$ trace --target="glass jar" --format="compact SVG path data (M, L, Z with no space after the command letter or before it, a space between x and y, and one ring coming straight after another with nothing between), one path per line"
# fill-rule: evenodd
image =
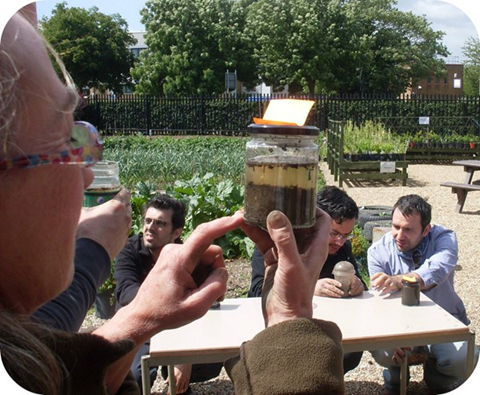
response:
M94 175L94 180L84 193L84 200L83 207L92 207L103 203L111 199L120 191L121 187L119 179L119 166L117 162L113 161L100 161L93 166L92 168Z
M402 305L409 306L416 306L420 304L420 280L411 281L403 279L402 284L401 297Z
M318 147L316 143L319 132L318 128L311 126L293 126L253 124L248 126L251 139L246 146L245 219L247 223L266 228L266 219L269 213L274 210L281 210L289 219L294 228L305 228L313 226L315 222L317 178L318 174Z

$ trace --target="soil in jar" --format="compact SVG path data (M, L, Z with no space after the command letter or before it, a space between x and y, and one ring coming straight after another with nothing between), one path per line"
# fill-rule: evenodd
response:
M311 227L315 222L317 163L276 163L261 163L257 160L247 161L245 200L245 219L248 223L263 227L266 227L266 218L271 211L280 210L289 218L294 228Z

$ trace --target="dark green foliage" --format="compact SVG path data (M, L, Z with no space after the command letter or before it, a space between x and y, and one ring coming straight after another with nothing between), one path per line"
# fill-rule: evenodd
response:
M191 179L187 181L176 181L173 187L168 187L166 192L170 195L184 202L188 206L188 211L184 233L185 238L200 224L218 218L231 215L243 207L244 201L244 186L235 183L231 180L223 180L218 182L212 173L208 173L203 176L196 175ZM241 230L238 229L228 233L214 242L222 247L223 253L226 258L233 258L239 256L250 257L253 250L253 243L245 236Z
M132 76L137 81L136 92L158 94L202 94L223 93L225 86L224 76L227 69L233 70L237 69L243 81L247 82L257 77L247 44L241 35L245 21L243 7L238 6L236 2L228 0L157 0L146 2L142 14L142 20L146 29L145 40L148 48L140 54L139 61L132 70Z
M466 57L465 65L464 70L464 94L469 95L476 96L480 94L480 41L478 38L470 37L465 43L463 47L462 46L463 53Z
M352 232L354 236L351 241L352 248L352 252L357 262L362 280L368 285L370 281L368 270L367 259L367 251L370 246L370 242L364 237L362 229L356 224Z
M135 39L130 35L126 21L118 14L108 15L99 12L98 8L93 7L88 10L76 7L68 8L67 2L57 3L50 19L45 17L41 20L40 29L47 40L59 55L80 90L92 88L96 88L103 92L107 89L120 93L123 85L128 84L130 73L134 58L128 47L135 43Z
M132 219L132 224L129 236L141 233L143 228L143 209L146 202L154 196L157 192L153 183L149 181L141 181L135 185L135 189L131 193Z

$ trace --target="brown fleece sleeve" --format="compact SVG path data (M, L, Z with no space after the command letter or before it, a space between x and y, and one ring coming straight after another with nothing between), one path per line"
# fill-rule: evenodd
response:
M311 394L344 394L345 390L343 368L343 351L341 343L342 336L340 330L336 324L328 321L304 319L297 319L283 322L266 329L241 346L239 355L226 361L225 368L233 383L236 395L275 395L286 394L290 395Z

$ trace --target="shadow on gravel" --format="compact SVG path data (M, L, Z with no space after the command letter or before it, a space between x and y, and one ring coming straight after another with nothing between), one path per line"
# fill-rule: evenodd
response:
M216 378L210 381L199 383L192 383L191 387L195 395L233 395L234 393L232 384L229 379ZM152 395L167 395L167 387L164 383L163 385L157 386L157 390L152 389Z
M234 395L233 387L229 379L217 379L203 383L195 383L191 385L191 387L195 395ZM345 385L346 387L345 395L381 395L383 386L376 382L364 381L346 381ZM424 382L417 382L413 381L409 383L407 393L409 395L428 395L430 394ZM156 391L152 391L152 395L167 395L167 390L165 385L165 389Z
M478 211L467 211L463 210L461 214L460 212L460 215L474 215L479 216L480 214L480 210Z
M346 395L381 395L382 393L383 386L375 382L365 381L346 381ZM419 382L413 381L409 383L407 390L407 395L429 395L431 394L423 381Z

